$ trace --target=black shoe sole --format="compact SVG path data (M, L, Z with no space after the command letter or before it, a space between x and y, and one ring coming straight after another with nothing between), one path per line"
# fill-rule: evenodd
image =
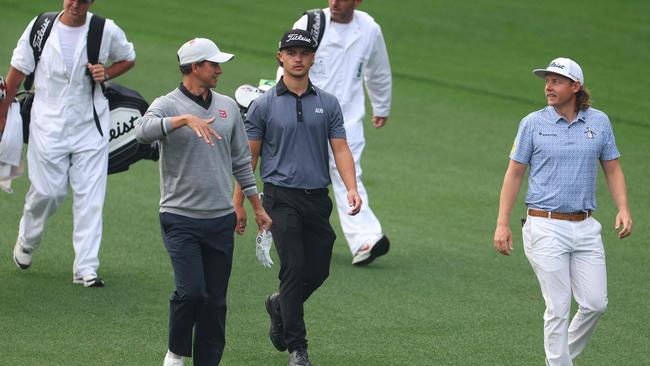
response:
M270 317L271 325L269 331L269 336L270 340L273 345L278 351L283 352L287 350L287 345L283 342L273 335L274 311L272 306L271 299L273 293L266 298L265 303L265 307Z
M385 255L389 251L390 247L390 242L384 234L380 239L373 247L368 258L362 261L354 264L357 266L365 266L369 264L374 261L377 257Z
M84 284L85 287L88 288L101 288L105 286L105 283L103 279L99 277L97 277L93 282L93 283L88 285Z

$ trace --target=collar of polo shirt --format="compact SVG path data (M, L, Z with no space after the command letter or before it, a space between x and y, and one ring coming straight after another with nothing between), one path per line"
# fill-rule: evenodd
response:
M276 94L279 96L284 94L287 93L295 94L288 89L286 85L283 81L283 78L280 78L276 85ZM310 79L309 81L307 91L306 89L305 94L312 93L318 95L316 89L312 83Z
M563 120L565 120L565 118L558 113L555 109L555 108L551 106L547 106L546 108L551 120L555 123L557 123ZM579 110L575 121L579 121L586 122L587 112L586 110ZM566 121L570 123L574 121Z

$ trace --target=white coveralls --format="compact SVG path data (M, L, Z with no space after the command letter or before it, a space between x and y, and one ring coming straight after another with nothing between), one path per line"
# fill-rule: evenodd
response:
M357 181L357 188L364 204L358 214L354 216L348 215L349 210L347 196L347 191L335 165L335 161L330 149L330 173L341 226L353 255L366 243L374 243L382 237L381 224L370 208L367 192L361 180L362 172L360 161L365 144L363 121L365 116L364 81L366 86L373 110L374 116L385 117L389 116L392 93L392 78L386 45L380 27L371 16L364 12L356 10L344 39L332 28L330 11L325 7L326 24L324 34L315 56L315 61L310 71L310 79L318 87L336 96L341 106L344 119L347 140L354 159ZM294 24L294 28L306 29L308 16L304 15Z
M35 96L32 108L27 157L28 161L28 173L31 184L20 223L17 241L26 250L36 250L40 245L47 220L66 196L68 182L73 190L73 212L74 220L73 243L75 254L73 269L73 279L96 274L99 264L98 256L102 233L102 213L107 179L109 106L99 86L95 88L94 102L104 136L100 135L93 117L90 76L86 74L87 64L86 35L92 13L88 13L83 35L79 40L74 56L74 67L68 71L62 54L58 32L58 17L43 50L35 74ZM133 44L128 42L124 33L112 20L106 19L99 56L99 63L116 62L136 59ZM20 38L14 51L11 62L12 67L27 75L34 71L35 63L29 40L33 19Z

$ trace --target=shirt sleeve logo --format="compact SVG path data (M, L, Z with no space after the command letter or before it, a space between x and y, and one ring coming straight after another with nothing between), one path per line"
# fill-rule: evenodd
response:
M585 135L587 139L594 139L596 134L589 128L591 127L587 127L586 132L585 130Z
M225 110L224 109L220 109L218 110L219 114L219 117L225 119L227 118L227 114Z

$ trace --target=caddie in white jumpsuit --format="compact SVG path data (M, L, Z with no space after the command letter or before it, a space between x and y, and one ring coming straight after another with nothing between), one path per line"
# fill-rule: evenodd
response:
M387 51L381 28L369 14L355 9L362 0L329 0L329 7L324 9L326 21L325 31L317 50L314 64L310 72L310 80L318 87L336 96L342 109L347 140L353 155L357 177L358 192L364 204L360 213L355 216L348 215L349 211L346 188L337 170L330 149L330 173L341 226L353 256L353 265L367 265L377 257L386 253L389 248L389 242L382 230L381 224L369 206L367 192L362 182L361 158L365 143L363 122L365 115L364 84L366 86L373 110L373 124L376 129L384 126L390 113L392 93L392 78ZM307 16L305 15L295 23L293 28L307 29Z
M102 234L102 213L107 179L109 106L99 86L95 88L94 102L103 134L103 138L94 122L89 69L97 83L116 77L133 67L135 58L134 46L127 41L123 31L111 20L107 19L104 28L98 64L88 65L86 38L91 14L87 11L94 1L64 0L62 13L58 16L43 49L35 74L35 96L31 114L30 136L28 148L28 169L31 186L27 194L13 256L16 264L26 270L31 264L33 251L39 247L48 217L53 213L66 195L68 183L72 187L74 224L73 241L75 256L73 267L73 282L88 287L101 287L105 283L97 275L99 264L98 256ZM14 50L7 82L11 100L25 76L34 71L36 63L28 39L35 19L26 27ZM7 108L3 103L0 107L0 128L4 127Z
M584 87L584 77L579 65L569 58L556 58L544 69L536 69L533 73L545 79L545 94L548 106L525 117L520 123L501 191L499 214L494 239L494 247L504 255L509 255L512 248L512 235L508 225L511 212L527 166L530 167L527 195L525 201L528 208L523 233L524 251L539 281L546 308L544 316L544 344L547 366L571 366L574 359L583 351L607 305L607 287L605 255L601 234L602 226L592 215L596 207L595 193L598 164L602 166L611 194L618 209L615 226L620 229L619 239L631 234L632 220L628 205L626 187L613 132L609 119L605 113L591 107L589 92ZM572 295L579 307L570 324L569 319Z

